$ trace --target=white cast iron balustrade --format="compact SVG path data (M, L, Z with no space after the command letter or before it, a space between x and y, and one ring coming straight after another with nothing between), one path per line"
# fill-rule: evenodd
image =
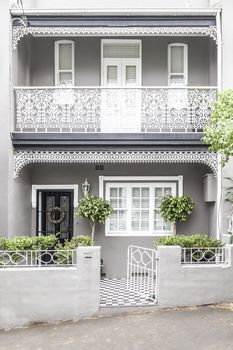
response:
M110 87L32 87L27 88L15 88L16 104L16 120L15 131L22 132L60 132L105 133L114 132L118 133L173 132L200 132L206 125L211 113L211 106L216 97L216 88L212 87L142 87L138 88L130 87L124 88Z

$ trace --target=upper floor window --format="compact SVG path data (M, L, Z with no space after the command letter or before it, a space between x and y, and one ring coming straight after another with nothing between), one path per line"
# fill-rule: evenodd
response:
M168 85L183 85L181 86L187 85L188 79L188 49L187 44L179 43L173 43L168 45Z
M69 40L60 40L55 42L55 84L56 86L63 85L74 85L74 42Z

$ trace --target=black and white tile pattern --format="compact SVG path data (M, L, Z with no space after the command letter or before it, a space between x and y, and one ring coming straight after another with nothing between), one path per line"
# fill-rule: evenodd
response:
M144 297L134 292L127 289L127 279L102 279L100 287L100 307L121 307L132 306L130 307L137 306L144 306L155 305L155 302Z

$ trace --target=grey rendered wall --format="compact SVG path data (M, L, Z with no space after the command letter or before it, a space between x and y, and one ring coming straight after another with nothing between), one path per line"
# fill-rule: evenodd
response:
M13 168L14 164L12 162L11 167L12 171L9 177L9 189L8 194L9 216L8 233L8 237L14 237L17 235L31 235L31 171L30 166L25 168L17 179L13 179Z
M21 40L20 44L17 49L13 51L13 68L14 68L13 75L14 73L13 81L17 81L17 85L20 86L29 86L32 84L31 77L31 44L30 46L31 38L29 37L25 37ZM17 60L18 65L14 63ZM16 59L15 58L14 58L16 55Z
M126 175L131 176L161 176L184 175L184 194L189 194L194 198L195 204L195 208L194 212L187 222L178 224L177 227L177 233L189 234L196 233L209 233L209 225L210 213L209 204L203 202L203 175L210 172L206 166L195 164L196 165L162 164L145 164L141 165L133 164L129 165L125 164L121 164L113 165L109 164L104 166L104 171L95 171L95 165L74 165L70 164L64 165L54 165L41 164L32 166L32 184L79 184L79 197L82 197L81 186L86 177L91 185L91 192L98 195L99 191L98 178L100 175L111 176L122 176ZM128 244L134 244L153 248L155 237L106 237L104 233L104 225L98 225L96 232L96 244L102 246L102 257L104 260L104 269L108 277L122 277L126 275L126 259ZM77 235L90 233L90 228L87 221L78 217L74 217L74 234ZM35 219L35 209L32 212L32 234L36 234Z
M9 16L8 1L0 1L0 29L2 34L1 37L1 48L0 59L1 57L0 74L1 77L0 82L0 122L1 126L0 149L0 190L1 194L0 209L0 235L6 235L8 228L8 178L10 154L11 147L10 132L10 96L9 98L10 88L9 84L10 78L10 63L9 40L10 35L9 28L9 23L10 19Z
M168 84L167 79L167 47L169 43L175 42L188 43L188 59L189 63L188 67L189 85L199 86L216 85L216 44L213 48L212 39L198 37L194 38L166 37L143 37L142 39L142 84L146 86L161 85L165 86ZM81 38L70 38L75 41L75 85L80 86L84 85L91 86L100 85L101 81L101 38ZM51 38L35 38L32 40L31 53L31 59L32 85L37 86L54 86L54 41L57 39Z
M194 305L210 304L232 302L233 298L233 245L228 246L229 252L229 264L221 266L222 265L181 265L181 248L173 246L167 247L163 246L158 248L158 254L159 258L158 263L158 303L160 307L170 307Z
M73 267L15 268L0 269L0 328L9 328L26 326L31 323L39 322L43 322L47 323L56 321L77 320L83 317L91 316L99 310L100 274L100 247L81 247L77 249L77 266Z

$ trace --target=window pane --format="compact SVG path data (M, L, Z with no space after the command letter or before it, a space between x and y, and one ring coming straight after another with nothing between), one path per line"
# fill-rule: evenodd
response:
M103 57L106 58L140 58L140 44L138 43L126 43L120 42L122 43L114 43L104 44L103 49Z
M118 206L118 204L117 206L118 202L117 198L110 198L110 203L113 208L117 208Z
M72 45L69 43L65 43L67 44L59 44L59 69L62 70L72 70Z
M155 200L154 205L155 203L154 218L154 230L157 231L164 232L162 231L167 232L171 231L171 224L164 221L160 213L160 208L161 200L164 196L173 194L172 193L172 188L167 186L168 187L156 187L155 190Z
M116 210L114 210L111 215L110 220L110 231L116 231L117 229L118 214Z
M137 210L132 210L132 215L131 226L133 231L147 231L149 230L149 188L147 187L135 187L133 188L132 189L132 209L139 209ZM144 209L148 209L148 210L144 210Z
M183 85L184 83L184 75L176 75L174 76L170 76L170 83L173 85ZM174 94L174 91L171 92Z
M126 229L126 212L122 210L120 210L119 213L119 231L125 231Z
M184 47L182 46L172 46L171 49L171 73L183 73L184 71Z
M132 230L134 231L138 231L140 228L140 211L133 211L132 214Z
M132 201L132 207L135 208L140 208L140 199L138 198L133 198Z
M169 187L165 187L164 190L164 196L171 195L171 188Z
M135 84L136 82L136 66L126 66L126 83L129 84Z
M117 83L117 66L107 66L107 83Z
M118 192L118 188L110 188L110 197L117 197Z
M117 232L126 230L126 219L127 221L126 214L126 188L122 187L114 187L110 188L110 197L109 199L112 206L114 210L112 214L110 216L110 223L109 227L110 231Z
M68 73L59 73L59 84L62 85L72 85L72 73L66 72Z

